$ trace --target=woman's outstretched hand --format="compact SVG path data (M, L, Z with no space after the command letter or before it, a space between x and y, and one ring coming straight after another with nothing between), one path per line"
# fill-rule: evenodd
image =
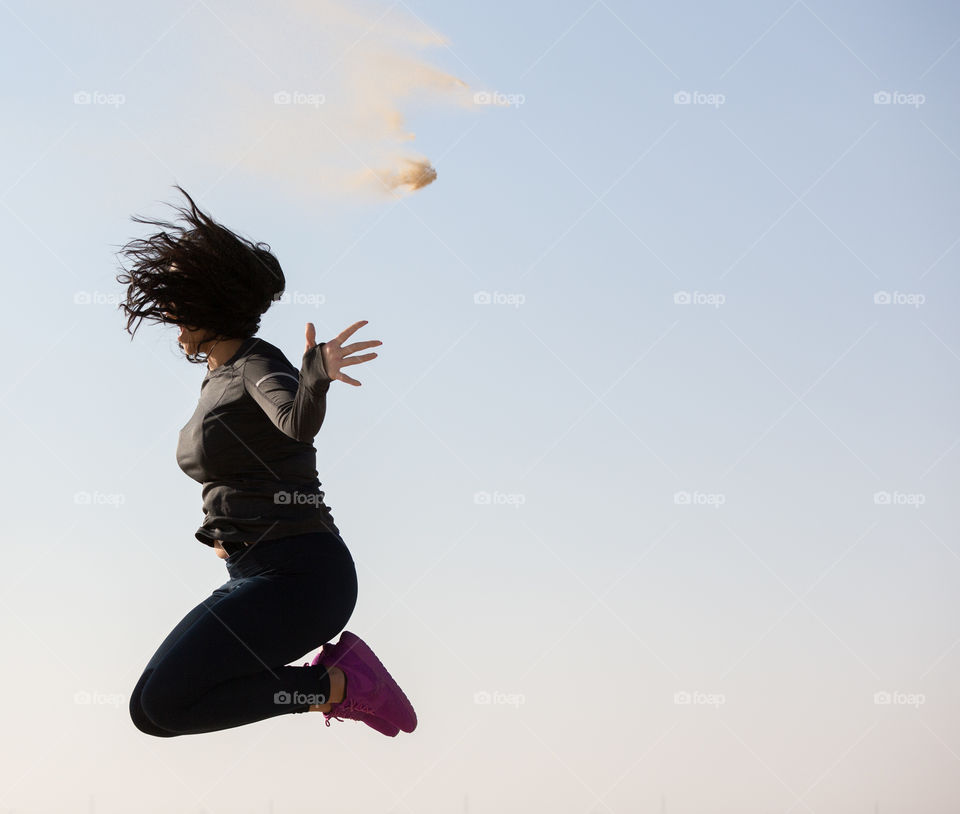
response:
M326 342L322 349L323 362L325 369L332 380L339 380L357 386L362 386L360 382L348 376L342 372L342 368L347 366L365 362L377 357L377 353L369 353L350 358L349 355L363 349L384 344L378 340L370 340L351 344L344 347L342 343L369 321L363 320L357 322L345 329L335 338ZM305 353L316 347L316 331L313 323L306 323L306 348Z

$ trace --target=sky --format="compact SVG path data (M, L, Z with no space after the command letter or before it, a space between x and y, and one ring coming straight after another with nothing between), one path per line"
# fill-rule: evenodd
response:
M1 588L0 812L417 812L669 812L942 814L960 806L960 547L954 498L960 472L958 265L960 15L953 4L574 0L484 3L173 0L164 4L0 2L1 174L5 363L1 392L5 528ZM175 464L177 434L194 410L205 368L184 361L172 326L143 325L132 342L119 309L119 247L147 231L130 216L170 216L179 183L222 224L271 246L285 270L288 294L263 316L260 333L298 366L309 321L322 341L365 319L354 340L381 339L378 358L351 370L361 388L334 381L315 448L325 498L358 566L359 602L347 626L374 647L418 709L418 730L391 740L360 724L295 714L200 736L154 739L133 727L126 704L145 663L177 620L228 578L223 562L192 536L202 518L200 490ZM437 178L416 191L400 182L408 169L433 167Z

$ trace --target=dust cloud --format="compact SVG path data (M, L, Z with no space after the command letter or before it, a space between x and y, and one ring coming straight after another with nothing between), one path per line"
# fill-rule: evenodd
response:
M235 10L226 21L236 39L244 46L213 81L220 84L216 129L224 135L208 158L220 164L280 181L307 197L378 197L412 193L436 181L437 173L429 158L412 147L416 135L408 130L405 113L434 107L476 110L473 91L464 81L423 60L421 49L446 45L446 38L396 6L347 3L336 0L279 0L271 7L271 15Z
M378 181L387 189L408 188L412 191L419 189L433 182L437 176L437 172L426 159L415 159L401 158L397 160L401 165L398 169L374 170L369 170L361 176L362 180L374 178Z

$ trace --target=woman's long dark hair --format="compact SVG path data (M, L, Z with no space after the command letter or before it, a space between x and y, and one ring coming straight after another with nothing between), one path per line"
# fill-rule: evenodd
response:
M126 330L133 336L143 321L182 325L205 330L209 334L204 340L222 338L249 338L257 332L261 316L284 289L285 279L280 264L266 243L252 243L219 224L195 206L194 200L178 185L174 185L188 200L190 206L174 207L186 223L182 226L169 222L132 216L132 221L159 227L163 230L144 239L131 240L119 252L130 264L115 279L127 287L125 302L118 304L127 317ZM205 362L208 356L199 353L185 357L192 362Z

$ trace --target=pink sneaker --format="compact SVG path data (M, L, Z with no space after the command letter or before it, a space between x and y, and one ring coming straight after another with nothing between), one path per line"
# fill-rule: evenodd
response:
M353 633L344 629L329 662L321 656L317 657L327 666L337 666L345 673L347 680L345 699L333 705L330 713L324 713L328 727L331 718L342 720L346 718L361 720L381 732L385 730L384 723L409 733L417 727L417 717L413 707L405 694L368 645ZM376 726L371 722L371 718L375 719Z
M379 732L389 737L395 737L399 731L398 726L376 716L370 711L365 710L358 706L354 706L352 710L352 717L365 723ZM330 643L326 643L312 661L311 665L323 664L327 668L335 666L336 653L339 645ZM329 727L331 718L335 718L340 712L339 708L334 704L335 713L323 713L325 717L325 725ZM342 721L343 717L337 719Z

